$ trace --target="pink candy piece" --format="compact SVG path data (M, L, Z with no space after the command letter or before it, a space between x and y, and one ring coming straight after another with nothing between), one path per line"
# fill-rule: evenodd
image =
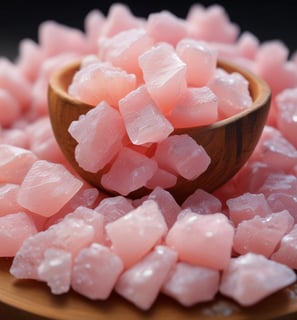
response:
M125 131L123 121L118 111L103 101L84 115L80 116L78 120L72 122L69 128L69 132L78 143L75 149L75 157L80 167L87 171L95 173L105 167L119 151L121 147L124 134Z
M77 292L92 300L104 300L108 298L114 287L119 276L123 269L123 264L120 258L108 248L97 243L93 243L90 247L83 248L74 259L71 281L72 288Z
M170 271L175 265L177 258L177 253L166 246L158 245L139 262L124 272L120 277L114 290L119 294L142 310L147 310L152 306L158 295L160 290Z
M209 165L211 160L202 146L198 145L195 140L188 135L184 134L180 135L172 135L158 144L155 154L155 158L160 168L167 170L172 173L180 175L186 179L193 180L203 173Z
M296 275L294 271L286 266L268 259L261 255L250 253L231 259L229 266L224 270L220 287L220 291L222 294L230 297L243 306L249 306L255 304L266 297L279 290L288 286L296 281Z
M155 104L144 85L131 92L124 98L119 101L119 109L122 116L123 117L128 135L133 144L140 145L148 143L158 142L164 140L174 129L170 123Z

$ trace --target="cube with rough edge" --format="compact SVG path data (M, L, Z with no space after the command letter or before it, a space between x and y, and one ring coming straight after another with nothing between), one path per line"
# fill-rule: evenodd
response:
M19 190L17 201L23 207L41 216L49 217L53 215L65 205L79 190L82 186L82 182L68 171L63 165L59 164L51 163L45 160L37 160L31 167L24 178Z
M178 101L176 105L171 112L167 117L172 124L176 128L182 128L198 126L207 125L212 123L218 120L218 101L217 96L206 86L201 87L191 87L187 88Z
M44 257L37 269L38 275L40 280L46 282L50 289L52 294L62 294L67 293L70 289L71 278L72 266L72 257L71 253L61 249L49 248L44 253Z
M146 310L150 309L158 296L163 284L165 281L170 271L174 266L177 260L178 256L174 250L162 245L158 245L141 260L128 269L123 272L118 281L115 287L115 291L120 295L141 309Z
M245 110L251 106L253 102L252 98L249 91L249 84L248 80L243 77L240 73L234 72L230 74L222 69L218 68L213 76L208 83L208 87L214 92L218 99L218 105L219 117L220 119L230 117L240 112Z
M95 173L105 167L119 151L122 145L122 141L125 132L124 123L119 112L104 101L103 101L84 115L81 115L78 120L72 121L68 130L71 135L78 143L75 149L75 158L80 167L87 171Z
M248 192L236 197L228 199L226 202L230 219L236 227L242 221L251 219L256 216L265 217L272 213L270 206L269 206L265 197L262 193L254 194Z
M149 189L155 189L156 187L160 187L166 189L170 188L175 186L177 182L177 175L174 174L168 171L158 167L156 171L152 177L147 181L146 186Z
M143 78L149 93L156 104L164 114L168 114L176 104L181 95L187 87L186 78L186 65L177 55L173 47L166 43L160 43L143 53L139 58L139 63L143 73Z
M159 167L173 173L180 175L186 179L193 180L202 174L207 169L209 165L211 160L203 147L196 142L193 138L186 134L182 134L180 135L172 135L167 138L159 143L158 143L156 151L154 157L157 162Z
M8 214L0 217L0 243L3 244L0 248L0 257L14 257L24 241L31 236L37 233L37 230L33 220L30 216L23 212L16 212L14 213Z
M243 306L250 306L255 304L268 296L293 283L296 281L296 275L294 271L285 265L268 259L261 255L252 253L248 253L235 258L232 258L229 265L223 272L220 288L220 292L224 295L230 297Z
M134 207L131 200L123 196L115 196L113 197L109 197L105 199L102 200L95 209L95 211L96 211L102 215L103 215L104 219L104 224L106 224L116 220L134 209Z
M149 36L153 38L155 43L164 42L168 43L174 46L178 43L178 41L186 37L187 37L188 33L187 29L187 25L184 19L181 19L172 13L166 10L162 10L162 11L149 14L147 20L145 29Z
M157 165L155 160L148 157L138 152L126 147L123 147L112 164L110 169L102 175L101 180L101 184L105 189L114 191L122 195L126 196L131 192L145 186L148 180L153 176L157 169Z
M154 102L148 92L145 85L141 85L136 89L130 92L129 94L119 101L119 109L124 121L127 133L133 144L139 145L161 141L168 137L169 135L174 129L170 122L166 118Z
M98 55L102 60L107 61L129 73L133 73L140 79L142 73L138 61L138 57L153 45L153 40L147 33L144 28L135 28L122 31L110 38L101 38L99 41L99 46Z
M132 211L120 218L106 225L105 229L106 229L107 236L110 240L112 249L123 261L125 268L129 268L147 254L165 235L167 231L167 226L161 210L158 205L154 200L148 200Z
M188 209L188 212L179 217L166 236L166 244L178 252L179 256L179 260L193 264L202 266L218 270L222 270L227 267L230 261L233 243L234 229L224 214L219 213L204 215L195 213Z
M128 93L136 88L136 75L129 73L122 69L114 66L108 62L103 62L99 61L98 63L94 63L83 66L76 72L68 89L69 94L81 101L91 105L95 106L101 102L104 101L112 106L117 107L119 100L128 94Z
M192 306L198 303L212 301L217 293L219 289L220 277L220 272L216 270L191 264L184 262L178 262L175 267L170 273L162 288L162 293L163 293L171 297L177 301L181 304L187 307Z
M179 41L176 46L176 51L179 56L187 65L187 80L188 86L196 87L200 87L207 86L208 82L213 76L215 72L217 65L217 52L215 49L205 42L196 40L194 39L186 38Z
M281 240L278 249L272 254L271 259L278 262L288 266L293 269L297 270L297 254L296 250L297 244L297 225L295 224L290 232L287 233Z
M20 188L18 184L13 184L7 183L5 184L0 184L0 217L8 214L13 213L24 211L23 207L18 204L17 200L17 196Z
M120 258L109 248L101 245L97 243L93 243L88 247L82 249L74 259L71 280L71 285L73 290L90 299L95 300L104 300L108 298L112 291L123 269L123 264Z
M37 160L37 156L29 150L11 145L5 144L0 144L0 182L5 183L11 183L20 184L24 178L24 177L33 164Z
M215 196L211 193L205 191L205 190L198 188L196 191L187 197L180 207L183 209L190 208L192 211L201 214L206 214L222 212L222 204L220 200Z
M38 267L44 258L44 252L50 248L59 249L69 252L74 256L83 248L91 244L94 240L95 232L93 226L87 224L81 219L69 218L63 220L44 231L38 233L26 239L22 244L20 248L17 252L9 272L17 278L24 279L34 279L39 280Z
M235 231L233 248L235 252L243 255L249 252L257 253L269 258L278 247L281 240L292 228L294 224L294 219L286 209L282 211L273 213L265 217L256 216L251 219L243 221L238 225Z

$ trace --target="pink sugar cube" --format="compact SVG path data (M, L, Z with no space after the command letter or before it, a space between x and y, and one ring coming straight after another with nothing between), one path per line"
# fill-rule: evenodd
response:
M123 121L119 112L103 101L84 115L81 115L78 120L72 122L70 125L68 130L71 135L78 143L75 149L75 157L80 167L87 171L94 173L104 168L119 151L122 144L122 140L125 132Z
M63 165L51 163L44 160L36 160L27 173L20 187L17 200L20 205L33 212L42 216L49 217L56 213L60 209L75 195L82 186L82 182L71 174Z
M162 213L157 203L152 200L147 200L141 205L120 218L106 225L106 232L108 237L111 241L113 250L123 261L125 268L130 267L138 261L150 251L161 239L167 231L167 226Z
M283 211L271 214L265 217L255 216L254 218L241 222L237 227L235 232L233 249L238 253L243 254L250 252L261 254L266 257L269 258L276 249L283 236L290 231L294 224L294 219L287 210L283 210Z
M38 271L39 279L47 283L51 290L51 293L56 294L63 294L68 292L70 288L71 277L72 265L72 254L64 250L59 249L49 248L44 253L44 257L38 267Z
M174 129L170 123L155 104L148 92L145 85L142 85L130 93L125 97L119 101L119 109L122 116L123 117L128 135L133 144L139 145L149 143L158 142L164 140Z
M146 186L149 189L153 189L157 187L160 187L166 189L170 188L175 186L177 181L177 176L168 171L158 167L156 171L152 177L147 181Z
M8 91L0 87L0 106L1 104L0 122L1 126L6 127L8 127L13 124L13 122L17 120L20 117L21 113L21 109L19 103L15 97Z
M176 104L183 91L186 89L186 65L178 56L172 46L166 43L160 43L143 53L139 58L139 63L143 73L143 77L148 91L154 101L164 114L170 113L170 111Z
M0 217L0 241L3 245L0 248L0 257L14 257L24 241L31 236L37 233L37 230L34 223L32 218L24 212L16 212L14 213L8 214Z
M71 283L73 290L92 300L104 300L108 298L112 291L115 285L117 280L123 269L123 264L120 258L108 248L97 243L94 243L90 246L82 249L75 258L74 260L72 272Z
M187 31L187 26L184 20L179 18L172 13L166 10L162 10L164 11L149 14L146 24L146 31L149 36L153 38L155 43L162 42L170 43L175 47L180 39L187 37L188 32Z
M110 38L101 38L99 42L99 49L98 54L100 58L104 61L110 61L113 65L122 69L129 73L134 73L139 79L141 76L141 70L138 61L139 56L145 52L146 50L150 49L153 44L153 39L149 37L146 31L142 28L135 28L123 31L116 34Z
M203 173L206 170L210 163L210 158L202 146L198 145L194 139L188 135L184 134L179 135L172 135L167 138L159 143L158 143L154 158L155 158L160 168L167 170L172 173L180 175L186 179L193 180Z
M273 212L283 211L284 210L288 210L288 211L294 219L295 223L297 223L297 210L296 212L297 204L297 197L291 194L288 194L284 192L274 192L276 193L272 193L267 197L267 201Z
M271 257L271 259L278 262L288 266L293 269L297 269L297 253L296 249L297 245L297 225L295 224L291 230L281 239L278 249L275 251Z
M117 107L119 100L127 95L128 93L136 88L136 77L133 73L128 73L122 69L114 66L107 62L100 62L84 65L74 75L72 82L68 88L68 91L71 96L88 104L95 106L104 101L112 106Z
M264 195L260 193L261 194L253 194L248 192L236 197L228 199L226 202L228 209L228 213L230 218L236 227L242 221L251 219L256 216L265 217L272 213L270 208Z
M184 209L188 208L192 211L201 214L206 214L222 212L222 204L220 200L215 196L212 194L207 192L202 189L198 188L193 194L189 195L187 199L182 203L181 208Z
M176 106L172 110L168 117L169 120L175 128L181 128L197 126L207 125L212 123L218 120L218 100L216 95L207 87L193 87L186 89L178 101Z
M103 199L95 209L95 211L96 211L102 215L103 215L104 219L104 224L106 224L114 221L123 216L134 209L134 208L131 202L132 201L127 198L122 196L116 196L112 197L109 197L105 199Z
M146 185L147 181L153 176L157 169L157 165L155 160L151 159L144 155L127 147L123 147L120 151L108 172L102 175L101 182L102 186L106 189L118 192L121 195L127 196L131 192L136 190Z
M235 114L245 110L251 106L253 101L249 91L249 83L240 73L234 72L230 74L225 71L221 69L217 69L214 76L208 83L209 88L213 91L218 98L219 117L222 119L225 118L230 117Z
M11 183L20 184L29 170L33 164L37 159L36 155L30 151L26 149L6 144L0 144L0 182L5 183Z
M177 258L177 253L166 246L158 245L139 262L125 271L120 277L114 290L119 294L142 310L148 310L153 304L158 296L163 284L165 281L170 271L175 265Z
M205 215L197 214L188 209L188 212L179 217L178 219L169 231L166 238L166 244L174 249L178 252L180 261L182 261L210 268L217 270L221 270L227 267L230 261L233 242L234 229L224 214L220 213Z
M187 74L186 72L188 86L198 87L202 87L207 85L209 81L213 76L216 68L217 62L217 54L216 50L205 42L199 41L192 39L187 38L181 40L177 43L176 50L177 53L181 59L181 60L185 62L187 66Z
M220 292L224 295L230 297L243 306L250 306L255 304L266 297L291 284L296 281L296 275L293 270L284 265L268 259L261 255L250 253L231 259L229 266L224 270L220 287Z
M214 270L212 269L190 264L185 262L178 262L175 267L170 273L162 288L162 293L166 294L176 300L183 305L188 307L199 303L213 300L215 296L219 289L220 274L218 270Z
M15 184L5 183L7 184L0 184L0 217L11 213L20 212L24 210L18 203L17 201L17 197L19 190L19 185Z

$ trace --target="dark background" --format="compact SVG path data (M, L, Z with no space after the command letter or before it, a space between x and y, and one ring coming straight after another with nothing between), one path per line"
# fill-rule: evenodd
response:
M10 0L0 2L0 56L7 56L13 60L18 54L18 44L21 39L26 38L37 40L38 26L42 21L51 19L69 26L76 27L82 30L84 18L91 9L99 9L106 15L112 1L97 0L95 1L86 0L78 1L50 1ZM216 3L224 6L231 21L239 25L241 31L250 31L262 41L277 39L283 41L293 54L297 48L297 12L294 6L295 0L268 1L253 1L237 0L215 1L201 1L196 2L207 6ZM189 8L195 1L180 0L152 1L153 0L145 1L136 0L132 1L120 1L127 4L135 15L146 17L150 12L154 12L166 9L183 18L186 16Z

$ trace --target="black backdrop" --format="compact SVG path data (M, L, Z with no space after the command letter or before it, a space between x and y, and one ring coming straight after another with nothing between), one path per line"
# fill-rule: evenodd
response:
M6 0L0 2L0 56L7 56L13 60L17 55L19 41L24 38L30 38L36 40L38 27L41 22L45 20L52 19L64 24L82 29L85 15L92 9L96 8L101 10L105 15L113 1L102 0L90 1L92 0L70 1L56 1ZM282 40L289 47L291 54L297 50L297 12L294 5L295 0L270 1L264 1L258 0L257 2L245 0L205 1L202 0L197 2L207 6L211 4L216 3L224 6L231 20L239 25L241 31L249 31L256 35L262 41L276 39ZM146 17L150 12L154 12L166 9L181 17L185 17L191 4L195 3L195 1L180 0L152 1L153 0L145 1L136 0L132 1L121 1L119 2L127 4L135 15Z

